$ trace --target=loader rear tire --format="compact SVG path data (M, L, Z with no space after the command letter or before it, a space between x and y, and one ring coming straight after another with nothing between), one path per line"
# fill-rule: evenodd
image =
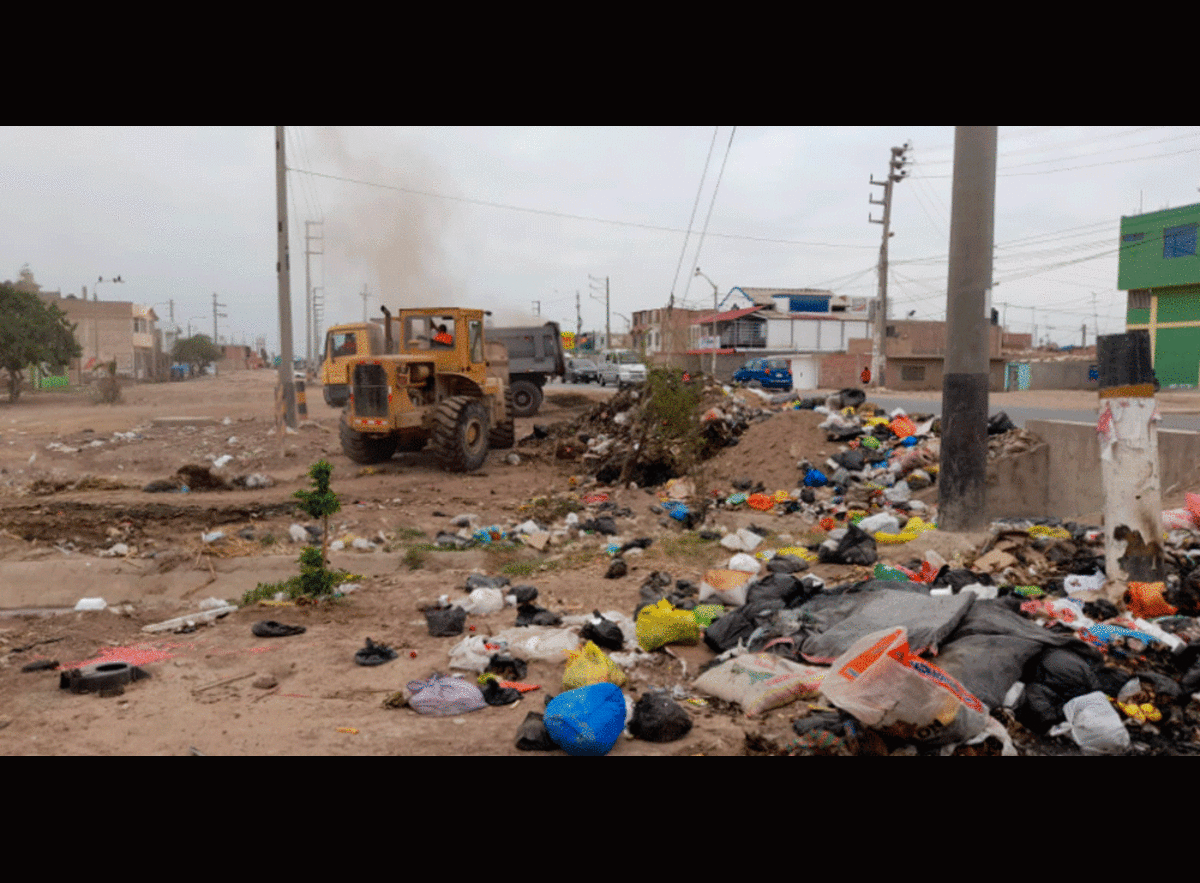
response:
M511 389L505 389L505 411L506 415L504 421L493 427L489 434L489 447L494 450L511 449L515 443L515 433L513 395Z
M484 403L479 399L463 396L456 396L444 400L437 408L432 436L433 450L442 468L451 472L469 472L478 470L484 464L489 448L489 426L488 413Z
M349 426L347 416L343 412L339 425L339 434L343 452L351 461L362 464L373 464L389 461L396 451L397 443L395 436L373 437L365 433L355 431Z

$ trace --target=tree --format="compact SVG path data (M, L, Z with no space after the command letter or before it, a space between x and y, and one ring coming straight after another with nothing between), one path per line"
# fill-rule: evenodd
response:
M82 350L74 335L75 325L69 323L64 313L55 304L43 302L35 293L20 290L17 284L6 282L0 284L0 367L7 371L10 401L17 402L24 371L33 365L44 365L52 372L58 372L81 354Z
M172 353L172 358L174 362L192 365L202 370L209 365L223 358L224 354L222 350L213 344L210 338L202 334L176 341Z

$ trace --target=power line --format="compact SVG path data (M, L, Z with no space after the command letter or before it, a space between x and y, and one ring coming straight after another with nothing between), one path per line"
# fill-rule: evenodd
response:
M518 212L656 231L674 233L686 233L683 229L664 226L608 219L542 209L538 209L464 197L459 197L323 173L289 167L289 171L312 176L417 195ZM725 239L762 242L766 243L820 247L875 250L876 246L804 241L719 233L708 233L709 236Z
M670 296L670 300L673 304L675 290L686 251L687 244L691 231L709 165L719 129L719 127L715 127L709 150L701 177L689 222L687 231L685 235L676 271L673 277ZM689 274L689 283L691 278Z

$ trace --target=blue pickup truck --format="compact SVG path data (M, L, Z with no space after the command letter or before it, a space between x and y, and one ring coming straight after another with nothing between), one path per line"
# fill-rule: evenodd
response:
M748 361L733 374L733 382L756 388L790 390L793 386L793 378L787 359L761 358Z

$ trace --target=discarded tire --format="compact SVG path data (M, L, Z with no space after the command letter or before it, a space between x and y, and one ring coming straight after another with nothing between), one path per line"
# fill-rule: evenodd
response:
M140 669L125 662L115 661L94 664L62 672L60 676L60 689L67 689L74 693L96 692L101 693L119 693L123 691L124 686L135 681L148 678L149 674Z

